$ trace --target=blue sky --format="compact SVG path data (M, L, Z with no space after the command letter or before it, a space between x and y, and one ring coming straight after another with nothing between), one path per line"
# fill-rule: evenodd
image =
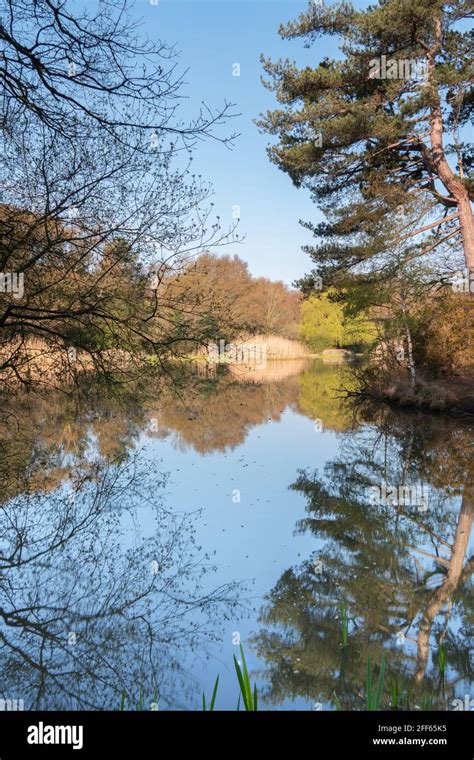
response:
M227 101L235 104L234 113L240 114L216 131L221 138L234 132L241 133L231 150L218 140L207 139L200 144L194 157L194 171L213 185L215 210L225 231L233 224L233 212L238 207L241 220L238 231L245 241L220 248L216 252L236 254L248 262L252 275L280 279L289 284L311 270L312 262L300 246L314 242L311 233L299 224L299 220L317 222L321 216L306 190L294 188L289 177L268 160L266 148L272 138L260 133L254 122L261 114L277 106L276 96L261 84L263 69L259 59L262 53L270 59L288 58L300 66L316 66L324 57L339 58L338 39L329 37L320 39L307 50L301 40L282 40L277 33L280 24L297 18L308 6L307 0L130 0L135 17L142 20L142 31L153 41L174 45L178 55L178 71L186 73L179 113L185 122L198 114L203 102L215 112ZM353 0L353 5L359 9L369 6L369 0ZM313 0L329 7L334 0ZM233 76L236 63L240 68L240 76ZM77 0L83 4L95 3L99 0Z
M235 112L241 113L225 129L241 133L231 151L213 139L201 144L194 160L194 170L213 184L215 195L213 200L223 226L231 224L233 206L240 206L239 234L246 235L244 243L219 249L221 253L237 254L249 263L251 274L284 280L288 284L311 269L311 260L301 250L301 245L311 242L313 236L299 225L299 219L314 220L320 217L306 190L293 187L290 178L270 162L265 151L270 136L260 134L253 121L260 113L276 105L275 95L263 87L260 80L263 70L259 59L261 53L273 59L288 57L300 63L316 64L325 55L337 56L336 40L332 39L319 42L308 51L299 40L281 40L278 31L279 24L296 18L308 5L302 0L158 0L158 5L152 5L149 0L136 0L134 13L144 19L144 29L151 38L177 44L183 69L189 67L183 91L190 99L182 108L197 111L202 100L212 108L219 108L225 100L236 104ZM234 63L240 64L240 76L232 76Z

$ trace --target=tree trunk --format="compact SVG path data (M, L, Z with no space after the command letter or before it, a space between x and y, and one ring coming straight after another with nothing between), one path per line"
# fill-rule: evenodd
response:
M440 99L434 77L435 71L435 59L442 46L442 30L441 17L436 17L435 22L435 44L427 51L428 74L428 82L433 100L430 113L431 164L434 171L456 203L459 215L466 267L469 274L474 271L474 219L468 190L462 179L453 170L446 159L443 141L443 120Z
M416 385L416 369L413 356L413 346L411 333L406 313L405 299L402 293L401 297L401 301L406 341L407 341L408 363L411 379L411 385L414 389Z
M469 544L474 516L474 502L470 489L466 486L466 492L463 496L462 506L459 516L446 578L439 588L433 593L421 619L418 633L417 660L417 668L414 681L421 683L424 677L429 656L430 638L433 623L436 617L458 587L462 578L464 561Z
M466 266L470 276L474 271L474 217L472 212L471 203L466 190L465 189L464 196L458 202L459 218L462 234Z

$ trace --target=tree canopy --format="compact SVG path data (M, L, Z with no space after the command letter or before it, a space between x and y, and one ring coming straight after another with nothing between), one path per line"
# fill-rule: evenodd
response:
M261 59L268 77L267 86L275 92L280 106L264 115L258 123L262 130L278 139L268 147L269 156L297 185L307 187L327 218L319 224L305 223L319 241L307 249L326 285L342 274L392 272L405 262L448 249L451 269L464 261L469 270L474 269L474 224L471 206L474 190L469 174L472 164L466 132L472 109L472 70L470 62L470 39L465 23L473 14L469 3L464 0L381 0L364 10L356 10L350 2L312 3L296 20L279 28L283 39L301 38L309 48L326 34L339 40L341 54L336 58L323 58L316 67L298 68L294 61ZM314 271L304 284L313 284ZM404 249L401 257L395 254L401 245Z
M0 17L0 84L3 94L0 116L0 172L2 191L0 201L0 370L6 370L3 377L40 382L52 368L61 377L87 368L107 373L128 371L139 374L147 368L146 355L153 354L161 362L185 336L199 341L201 334L186 331L194 321L170 318L170 303L157 304L157 288L150 288L149 273L152 267L158 280L179 273L192 257L209 247L234 240L234 225L223 231L210 203L211 187L193 172L193 150L198 139L207 136L230 140L232 135L220 137L214 128L230 115L227 103L215 112L205 108L186 124L178 118L175 107L183 83L174 49L162 42L152 43L130 14L127 0L117 4L107 0L84 12L61 0L2 0ZM41 360L39 373L29 374L32 352ZM174 306L182 314L182 303Z

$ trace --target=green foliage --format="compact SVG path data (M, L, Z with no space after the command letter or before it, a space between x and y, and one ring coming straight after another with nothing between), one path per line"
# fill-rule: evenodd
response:
M434 708L433 698L431 695L427 694L423 694L422 696L421 703L421 710L424 711L432 711Z
M265 86L275 92L280 107L264 114L257 125L276 140L268 148L269 159L289 175L295 185L306 187L327 217L324 222L305 224L318 242L305 248L317 266L302 284L310 286L315 274L332 284L349 274L372 269L380 271L393 262L400 228L406 226L397 215L400 208L407 217L422 204L425 213L453 211L461 203L466 210L473 195L471 181L461 179L454 165L457 161L466 176L471 165L470 146L458 130L469 123L472 107L469 32L461 23L470 17L466 0L379 0L363 10L356 10L350 2L311 3L296 21L283 25L279 31L285 39L299 38L310 48L326 35L335 38L333 45L343 52L337 59L321 58L316 66L300 68L289 59L274 61L261 57L268 79ZM427 243L418 237L407 256L417 256ZM439 146L436 129L444 135ZM444 239L441 233L435 245Z
M258 699L256 686L255 684L252 692L252 690L249 677L242 645L240 645L240 650L242 661L242 668L234 655L234 664L240 688L242 698L246 711L257 711L258 707Z
M375 326L362 315L345 316L344 306L333 289L318 295L312 295L303 302L301 312L300 338L316 352L320 352L327 348L359 345L369 343L375 335Z
M375 689L372 682L372 670L370 653L367 660L366 689L366 701L367 711L376 711L380 709L383 688L385 675L385 654L383 654L380 668L378 682Z
M349 406L341 402L342 389L351 389L353 379L344 366L325 365L321 363L316 372L310 370L302 373L298 379L300 386L298 405L302 412L311 418L320 420L324 428L339 432L347 429L350 425L353 416Z
M300 330L300 338L315 351L319 352L330 347L341 347L343 339L342 310L341 305L330 300L326 293L319 296L312 296L303 302L302 309L302 316Z
M234 664L239 684L240 692L236 709L240 711L240 704L242 699L246 711L257 711L258 707L258 698L256 684L252 689L242 645L240 645L240 649L242 664L241 666L234 655ZM217 676L213 689L209 706L209 711L214 711L219 682L219 676ZM143 691L140 685L137 710L141 711L143 708ZM122 712L125 708L125 691L122 691L121 700L119 708ZM207 712L207 704L205 695L203 691L202 698L202 710ZM157 700L157 695L155 690L155 703Z
M440 641L438 645L438 661L440 678L443 682L445 678L446 668L446 648L444 644Z
M217 676L213 690L209 707L209 711L214 711L214 709L217 693L219 681L219 676ZM203 711L207 710L206 704L206 700L204 692L203 691L202 698L202 703Z

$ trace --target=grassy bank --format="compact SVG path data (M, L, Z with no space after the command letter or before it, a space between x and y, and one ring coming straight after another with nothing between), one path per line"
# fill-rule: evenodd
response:
M392 381L374 382L362 390L361 395L400 407L416 408L431 412L457 414L474 414L474 378L471 374L438 379L419 378L413 386L408 376L395 377Z

